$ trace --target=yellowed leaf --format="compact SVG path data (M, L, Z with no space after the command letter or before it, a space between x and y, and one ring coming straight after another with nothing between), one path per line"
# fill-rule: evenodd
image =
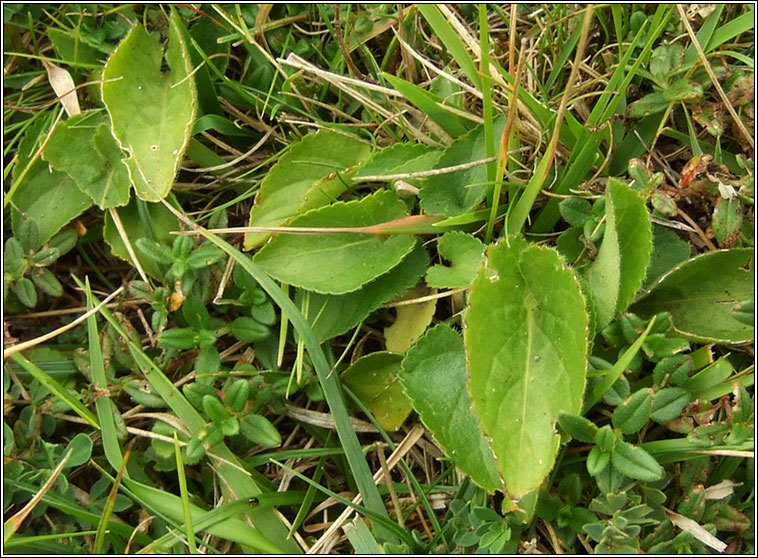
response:
M431 322L435 312L437 299L432 299L413 304L398 306L396 310L396 321L384 330L386 346L388 351L398 354L404 354L423 334ZM414 288L411 293L412 297L419 297L428 293ZM432 293L436 293L436 288Z
M73 116L81 113L79 104L73 79L68 71L43 59L42 62L47 72L48 79L54 91L59 98L68 116Z

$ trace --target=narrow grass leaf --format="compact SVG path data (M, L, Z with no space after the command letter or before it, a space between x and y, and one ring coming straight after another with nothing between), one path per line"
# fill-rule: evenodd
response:
M481 77L477 67L466 46L436 5L432 4L420 4L416 7L429 24L463 71L476 88L481 91L482 87Z
M653 317L645 330L629 348L624 353L616 362L610 370L608 370L603 379L592 391L588 399L585 403L582 414L586 414L595 404L603 398L606 392L610 389L629 366L636 355L639 351L652 328L655 322L655 317Z
M104 547L105 538L108 528L108 524L114 508L119 489L130 455L130 450L127 450L125 453L112 487L106 500L100 520L98 524L97 531L93 545L93 554L101 554Z
M26 359L21 353L16 353L11 356L11 359L23 368L56 397L68 405L72 410L89 424L95 428L99 429L100 425L95 415L64 387L57 381L35 364Z
M357 485L362 495L367 508L379 517L388 518L389 516L376 486L347 411L338 376L331 373L331 369L312 329L300 311L275 282L258 266L250 259L224 240L200 227L195 229L205 238L220 248L231 257L254 278L286 315L304 341L335 422L335 426ZM376 532L382 540L399 540L392 530L379 525Z
M119 412L109 397L101 396L95 400L95 407L100 425L104 452L109 463L114 471L118 471L121 466L125 461L121 451L121 445L117 433L113 414ZM94 389L98 388L104 390L108 388L108 383L105 371L101 345L97 325L97 317L93 314L87 318L88 344L91 371ZM94 308L95 304L88 277L85 282L88 310ZM128 472L124 473L128 476Z
M177 473L180 491L180 495L184 520L184 524L187 541L190 554L196 554L197 550L194 535L193 523L189 500L189 492L188 492L183 460L176 431L174 431L174 447L177 469Z
M466 133L470 127L461 117L446 110L441 98L412 83L393 75L385 73L381 75L385 79L410 102L417 107L437 124L454 139Z

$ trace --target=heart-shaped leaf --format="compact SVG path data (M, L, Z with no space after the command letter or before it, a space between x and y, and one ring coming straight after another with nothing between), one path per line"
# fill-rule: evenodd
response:
M125 161L131 180L139 197L147 201L158 201L166 196L171 189L184 152L190 138L196 110L196 94L188 52L178 27L176 12L171 15L169 29L169 43L165 55L170 71L165 73L160 70L164 54L159 41L148 33L142 25L136 23L108 60L103 71L102 99L111 117L112 133L129 156Z
M521 237L512 236L489 248L485 264L474 280L465 317L464 337L468 359L469 385L475 410L491 443L509 495L516 499L537 488L552 468L560 438L554 429L560 410L578 414L581 408L587 362L587 337L588 317L579 282L554 249L530 245Z
M435 265L428 269L426 276L426 282L430 287L447 288L465 287L470 284L476 274L477 270L481 264L484 246L475 236L459 231L453 231L444 234L438 241L438 253L451 262L452 266Z

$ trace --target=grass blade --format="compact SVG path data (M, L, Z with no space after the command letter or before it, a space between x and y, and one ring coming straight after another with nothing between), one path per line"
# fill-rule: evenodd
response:
M188 545L190 554L196 554L197 550L195 540L191 513L190 508L189 499L183 461L177 435L174 431L174 444L178 478L180 490L180 494L184 517L184 522Z
M109 397L100 396L95 401L95 408L101 428L101 433L105 457L116 472L124 461L121 451L121 445L118 439L114 418L114 413L118 412ZM93 389L106 389L108 385L104 365L99 335L97 325L96 317L93 313L87 319L88 343L91 371L93 383ZM88 277L85 282L88 311L95 307L90 286Z
M645 330L616 362L610 370L608 370L603 379L593 390L589 398L585 403L584 409L582 414L586 414L596 403L600 401L605 394L614 384L626 369L639 351L652 328L655 322L655 317L653 317Z
M124 456L116 477L106 502L98 524L96 535L93 547L93 554L101 554L103 549L106 534L108 530L108 524L115 505L117 496L130 454L130 450L127 450Z
M366 504L367 509L381 517L390 518L372 476L353 427L347 410L338 375L331 373L331 369L312 329L298 308L283 292L277 284L247 257L236 248L217 236L196 225L177 212L177 216L206 239L220 248L246 270L267 293L286 315L304 342L322 387L326 399L335 421L335 426L357 484ZM381 525L376 526L383 540L397 541L397 537L392 532Z
M61 461L52 472L50 476L27 504L4 523L3 534L4 544L7 543L18 529L23 521L43 498L53 485L67 463L73 452L73 448L68 450Z
M11 359L23 368L54 395L67 404L72 410L89 424L95 428L100 429L99 422L93 413L78 400L75 396L71 394L58 382L53 378L47 374L39 367L25 358L21 353L11 355Z
M476 65L474 61L471 57L466 46L436 5L432 4L418 4L416 7L426 20L451 54L459 66L476 88L482 91L482 81Z

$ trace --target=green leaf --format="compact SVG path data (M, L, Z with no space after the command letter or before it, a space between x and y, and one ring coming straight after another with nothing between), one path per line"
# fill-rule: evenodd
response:
M593 217L593 215L589 201L585 199L574 196L563 199L558 205L561 216L567 223L575 227L583 227L587 221Z
M586 277L591 290L597 317L597 328L602 329L614 318L626 309L641 286L649 264L652 247L651 221L643 200L627 184L611 178L606 195L606 226L602 244L597 257L586 273Z
M225 436L234 436L239 433L240 429L240 425L238 420L234 417L230 417L221 422L221 430Z
M187 263L191 269L199 269L206 268L224 259L225 255L220 249L212 245L203 245L191 252L187 258Z
M18 298L25 307L32 308L36 306L38 298L36 290L34 285L30 279L26 277L22 277L15 283L15 291Z
M731 199L720 198L716 203L713 214L712 223L713 232L716 239L721 247L728 248L732 246L739 238L742 229L743 219L743 208L739 199L735 197Z
M240 430L245 437L252 442L267 447L274 447L279 446L282 442L281 436L274 425L267 419L261 415L253 414L248 414L243 417L240 422Z
M89 435L80 432L72 438L66 447L66 451L72 450L71 456L66 464L66 468L77 467L84 464L89 460L92 453L93 443Z
M637 119L641 118L662 112L668 107L670 101L666 98L664 94L660 92L653 92L643 97L629 105L626 112L627 117Z
M179 230L178 219L160 203L148 203L132 198L127 206L120 208L114 209L118 214L128 237L136 251L140 250L140 239L144 238L151 242L157 242L163 245L172 244L174 236L169 233ZM103 238L110 247L114 255L131 263L131 258L110 214L106 211ZM162 261L169 255L162 251L161 260L156 261L149 257L141 256L138 251L137 256L144 270L153 277L163 279L163 274L157 261ZM140 209L139 204L143 204L144 212Z
M134 243L139 253L147 256L159 264L170 265L173 261L171 250L166 245L155 242L146 238L138 238Z
M355 361L342 375L342 381L361 401L371 412L384 430L393 431L399 428L412 410L411 403L403 391L397 375L403 359L402 355L382 351L368 354Z
M375 153L356 173L353 178L360 181L364 176L375 176L390 175L427 170L432 168L443 151L422 144L406 143L396 143Z
M138 196L145 201L157 201L165 197L171 189L191 134L197 101L194 80L190 74L192 70L186 46L177 27L177 15L172 12L168 29L169 43L164 57L171 71L161 72L164 55L160 42L148 33L142 25L136 23L108 60L103 71L102 98L111 118L112 133L128 156L125 160L131 181Z
M697 99L703 97L703 89L701 85L685 78L682 78L677 80L667 87L662 93L664 98L668 101L680 101Z
M755 320L754 304L754 300L747 300L735 305L732 309L732 316L741 323L749 325L753 324Z
M393 299L414 285L423 274L429 262L428 252L418 244L413 250L399 265L353 292L342 295L324 295L316 293L310 293L310 312L308 318L316 337L322 342L344 333L365 319L370 313L381 305Z
M657 363L653 371L653 381L655 385L661 385L665 379L667 384L680 385L684 383L689 377L694 368L694 362L692 357L688 355L677 354L663 359Z
M130 179L125 165L122 161L122 153L118 144L112 135L105 115L101 112L88 112L73 116L66 121L59 122L51 134L42 156L56 170L65 172L87 196L102 209L125 205L129 202L130 186Z
M447 325L440 324L427 332L406 355L398 374L405 389L422 421L432 432L435 439L459 468L471 477L474 482L491 492L503 488L492 451L472 407L471 397L467 387L466 358L462 338Z
M562 430L568 434L573 438L584 443L594 443L596 434L598 430L597 426L587 419L579 415L562 411L559 413L558 422Z
M643 285L645 287L679 264L685 261L691 257L692 250L688 242L681 239L677 234L670 230L657 224L653 224L653 247L650 262Z
M47 266L51 264L60 257L59 251L55 248L47 246L49 247L44 247L40 250L32 255L31 259L34 264L38 266Z
M538 487L552 468L560 438L554 430L560 410L577 414L581 408L587 364L587 336L588 318L579 282L554 249L530 245L521 237L510 236L488 249L486 262L473 283L465 318L464 336L468 360L469 384L475 410L491 443L509 495L517 499Z
M593 477L598 475L604 471L610 462L611 454L612 453L604 451L598 446L594 446L587 456L586 466L588 473Z
M458 231L453 231L444 234L438 241L438 251L440 255L451 262L450 267L437 264L428 269L426 276L426 282L430 287L445 288L451 288L464 287L470 284L482 262L482 257L484 250L484 246L480 240L471 234Z
M403 79L383 72L382 77L389 81L393 88L403 95L407 100L415 105L426 115L443 129L450 137L455 138L465 133L468 129L467 122L461 117L446 110L442 102L443 100L429 91Z
M655 393L652 410L650 418L655 421L662 424L674 420L679 417L684 408L691 400L691 394L686 390L679 387L666 387Z
M52 272L46 268L42 268L31 273L31 278L36 287L37 287L50 296L55 297L60 297L63 293L63 288L60 282Z
M333 201L347 189L350 175L369 157L371 150L369 146L351 137L326 130L309 135L289 149L287 153L270 169L261 184L250 213L249 226L278 226L305 211L325 205ZM247 233L245 237L245 249L250 250L263 244L271 233Z
M746 343L754 340L754 329L752 324L743 324L733 318L731 311L734 305L744 300L754 299L753 276L754 262L752 249L734 249L708 252L682 263L652 285L631 309L644 318L667 310L671 314L674 330L688 339L701 342L728 343Z
M253 261L271 276L285 283L322 293L343 294L356 290L366 283L385 273L400 263L416 244L416 238L410 234L380 235L352 233L314 235L283 234L276 237L256 254ZM398 219L408 215L406 206L394 193L383 190L357 201L339 202L327 207L310 211L290 222L293 227L361 227Z
M46 36L49 37L57 54L60 59L66 61L68 65L76 66L80 64L96 66L101 66L106 57L104 52L108 52L108 47L107 43L102 43L98 49L90 45L85 41L83 36L78 32L72 32L52 27L48 27L45 31Z
M224 402L235 412L240 412L244 409L250 394L250 381L244 378L238 378L228 387L224 393Z
M210 385L202 383L194 382L186 385L181 389L188 401L198 409L203 409L203 397L207 395L212 396L216 394L216 389Z
M421 206L425 213L450 217L466 213L475 207L485 198L487 175L486 165L479 165L470 168L426 178L421 189L420 198ZM479 125L467 134L455 140L443 153L434 168L442 168L484 159L487 155L484 137L484 125ZM501 137L505 124L505 117L498 117L493 124L494 137Z
M659 480L663 477L664 473L663 469L654 457L641 448L619 440L615 445L611 458L612 464L619 472L628 477L647 482L653 482Z
M36 249L49 240L63 227L92 205L91 199L79 190L76 184L64 173L50 169L48 164L38 159L30 168L10 200L12 204L20 213L13 213L12 218L14 232L19 237L18 230L22 221L26 220L35 222L37 230L35 246L27 246L28 249Z
M232 335L241 341L248 343L259 341L268 337L271 333L270 328L251 317L242 316L237 318L229 324Z
M17 238L13 237L9 237L5 243L5 248L3 256L4 270L5 272L10 274L13 279L19 279L22 275L25 269L24 252L21 244Z
M209 313L202 300L195 296L188 296L182 305L182 315L189 325L196 330L209 329L211 325L211 318Z
M218 351L212 344L207 344L205 346L201 343L201 349L199 352L195 361L195 369L197 373L201 375L218 373L221 363Z
M16 220L13 223L14 233L21 246L24 253L36 250L42 245L39 238L39 230L35 221L26 216Z
M230 416L224 405L216 395L204 395L202 401L203 405L203 409L211 421L217 424L221 424L229 418Z
M197 347L198 340L196 331L191 328L175 328L173 329L163 331L158 337L158 342L168 347L180 349L191 349Z
M613 413L612 420L614 427L618 429L625 434L632 434L637 432L643 427L650 417L653 407L653 392L649 389L640 389L616 408Z

